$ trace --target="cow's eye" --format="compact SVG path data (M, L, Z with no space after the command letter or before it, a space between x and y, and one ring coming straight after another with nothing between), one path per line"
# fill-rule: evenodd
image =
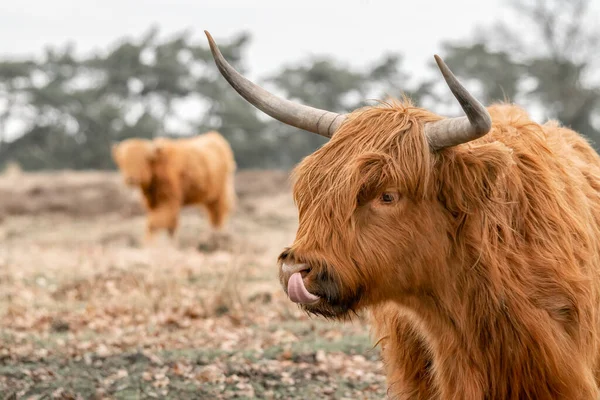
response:
M389 192L385 192L381 195L380 199L382 203L387 204L393 203L397 198L397 194Z

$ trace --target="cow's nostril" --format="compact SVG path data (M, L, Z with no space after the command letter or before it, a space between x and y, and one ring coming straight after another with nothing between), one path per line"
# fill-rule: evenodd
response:
M288 261L288 263L293 263L293 256L292 252L290 248L285 248L278 257L279 261L283 261L284 262Z
M302 273L301 274L302 278L304 278L310 273L311 269L309 266L308 268L307 268L298 272Z

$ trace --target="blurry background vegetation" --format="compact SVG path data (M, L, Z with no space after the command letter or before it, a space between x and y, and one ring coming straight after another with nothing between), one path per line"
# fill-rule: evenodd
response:
M242 100L218 73L205 41L192 42L185 31L162 39L155 27L137 37L123 39L99 54L83 58L75 56L73 47L47 48L42 58L19 60L0 60L0 169L9 162L16 162L25 170L56 169L114 169L110 154L110 143L130 137L182 136L182 131L201 133L215 128L231 141L240 168L289 168L325 142L317 135L297 134L296 130L266 117ZM596 27L583 24L590 0L534 0L506 1L512 9L514 18L483 29L461 42L444 43L442 55L453 70L485 104L506 100L518 103L534 113L539 122L553 118L587 136L596 147L600 144L600 33ZM409 95L417 104L441 113L442 108L457 113L456 106L439 73L425 74L421 71L405 71L401 54L383 54L379 60L363 70L349 69L343 62L327 57L309 58L297 65L287 65L272 76L265 76L256 82L290 99L332 111L345 112L372 102L368 100ZM246 32L227 39L217 38L223 54L239 71L244 72L243 54L251 38ZM7 138L6 123L15 119L23 123L22 136ZM522 37L518 28L525 23L535 27L535 36ZM178 111L184 103L197 118L188 119ZM415 77L425 75L432 77L418 82Z

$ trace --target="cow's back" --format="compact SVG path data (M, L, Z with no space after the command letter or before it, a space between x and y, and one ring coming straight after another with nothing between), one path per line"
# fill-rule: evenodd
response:
M523 267L531 271L545 271L539 278L543 284L533 289L550 301L561 305L561 299L557 289L544 289L545 284L555 279L557 287L568 286L569 300L577 309L577 330L588 351L587 355L599 370L600 350L600 158L584 137L554 121L539 125L531 121L524 111L514 106L502 105L489 107L494 123L493 132L483 142L500 141L512 150L514 164L508 178L520 194L518 201L519 214L517 230L523 247L520 251L527 260ZM561 320L563 309L557 309L555 318Z
M584 137L572 130L561 126L555 121L550 121L542 125L532 122L526 112L515 106L510 105L499 105L490 107L490 111L495 122L495 130L483 141L501 141L514 151L514 157L518 163L524 160L530 160L540 165L532 167L548 174L559 184L569 187L573 190L585 192L592 204L600 203L600 157Z
M208 132L192 138L180 140L178 144L179 150L183 155L182 176L184 191L184 203L187 204L212 202L219 198L223 192L233 185L233 175L236 169L236 165L231 147L224 137L217 132Z

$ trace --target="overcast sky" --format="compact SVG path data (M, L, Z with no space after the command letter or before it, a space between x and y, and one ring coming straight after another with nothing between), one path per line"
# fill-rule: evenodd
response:
M194 33L193 37L205 40L202 31L207 28L218 41L243 30L252 33L252 41L246 54L246 61L250 71L250 77L263 76L286 63L292 63L311 54L329 54L345 62L358 66L374 61L387 51L401 52L405 57L407 65L417 77L421 75L419 70L439 50L441 41L470 37L476 26L484 26L500 19L505 11L500 0L422 0L418 1L386 0L302 0L288 5L286 1L254 0L104 0L100 1L80 0L18 0L20 1L0 1L0 56L18 56L40 54L46 44L59 45L71 41L75 43L77 51L82 53L105 48L127 34L137 38L153 24L159 25L162 36L188 28Z

